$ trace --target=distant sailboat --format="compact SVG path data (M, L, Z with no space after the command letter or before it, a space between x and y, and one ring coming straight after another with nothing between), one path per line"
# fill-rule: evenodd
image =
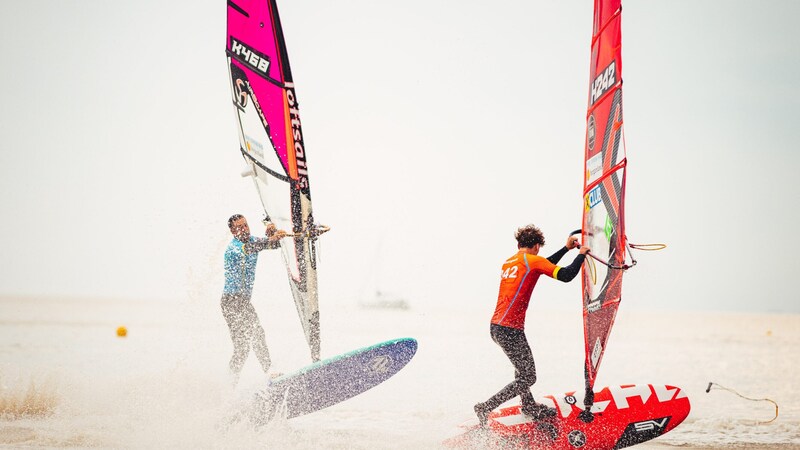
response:
M411 308L408 301L404 298L387 293L380 290L375 290L371 296L367 298L362 298L359 302L359 306L366 309L386 309L407 310Z
M380 240L375 251L374 264L369 265L368 272L364 278L364 284L358 295L358 306L365 309L389 309L406 310L410 309L410 305L406 299L393 293L385 291L381 286L380 276L381 266L381 243Z

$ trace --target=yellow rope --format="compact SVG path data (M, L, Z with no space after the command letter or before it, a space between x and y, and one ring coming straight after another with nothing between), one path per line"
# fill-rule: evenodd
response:
M632 248L639 250L648 251L654 251L661 250L667 247L667 245L662 243L642 244L631 244L627 244Z
M709 382L708 386L706 390L707 394L712 388L712 385L716 386L720 389L730 392L744 399L752 401L765 401L769 402L773 404L775 408L775 416L771 419L767 421L756 421L756 424L764 424L772 422L776 420L778 416L779 410L778 404L774 401L768 398L764 398L756 399L747 397L740 394L734 390L729 388L725 387L713 382Z

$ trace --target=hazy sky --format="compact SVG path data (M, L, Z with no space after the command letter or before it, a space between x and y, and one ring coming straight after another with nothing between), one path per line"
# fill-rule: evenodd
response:
M542 227L547 237L546 255L557 249L581 220L585 116L593 2L512 0L488 2L449 0L374 1L283 0L279 4L302 114L316 218L333 228L321 241L320 298L322 306L351 301L376 288L407 298L413 307L494 305L500 264L515 251L514 228L532 222ZM0 3L0 99L0 212L0 295L54 296L176 300L194 295L215 306L222 284L221 252L230 237L224 221L234 212L244 212L253 225L260 217L251 182L238 176L243 167L230 99L224 52L226 6L224 1L38 1ZM622 299L629 308L800 312L800 300L793 282L800 266L791 235L799 218L800 59L799 2L627 0L623 12L623 70L628 167L627 228L631 242L665 242L670 247L658 253L638 253L639 265L627 274ZM579 281L567 287L550 282L537 287L537 301L551 306L580 304ZM280 272L275 254L263 259L259 270ZM266 273L260 283L280 278Z

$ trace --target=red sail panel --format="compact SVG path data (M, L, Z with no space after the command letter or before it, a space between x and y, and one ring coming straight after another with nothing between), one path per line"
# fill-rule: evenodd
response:
M584 244L591 248L591 254L608 264L594 263L594 270L590 270L588 258L583 268L582 279L585 350L585 371L587 393L592 391L620 301L623 270L614 268L623 266L625 260L624 197L626 160L623 136L621 33L621 0L594 0L594 28L592 40L590 85L588 99L585 153L584 206L582 227Z

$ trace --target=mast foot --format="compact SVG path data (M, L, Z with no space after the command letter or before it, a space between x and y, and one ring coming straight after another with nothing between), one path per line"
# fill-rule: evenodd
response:
M588 408L584 410L578 415L579 419L585 423L589 423L593 421L594 419L594 415Z

